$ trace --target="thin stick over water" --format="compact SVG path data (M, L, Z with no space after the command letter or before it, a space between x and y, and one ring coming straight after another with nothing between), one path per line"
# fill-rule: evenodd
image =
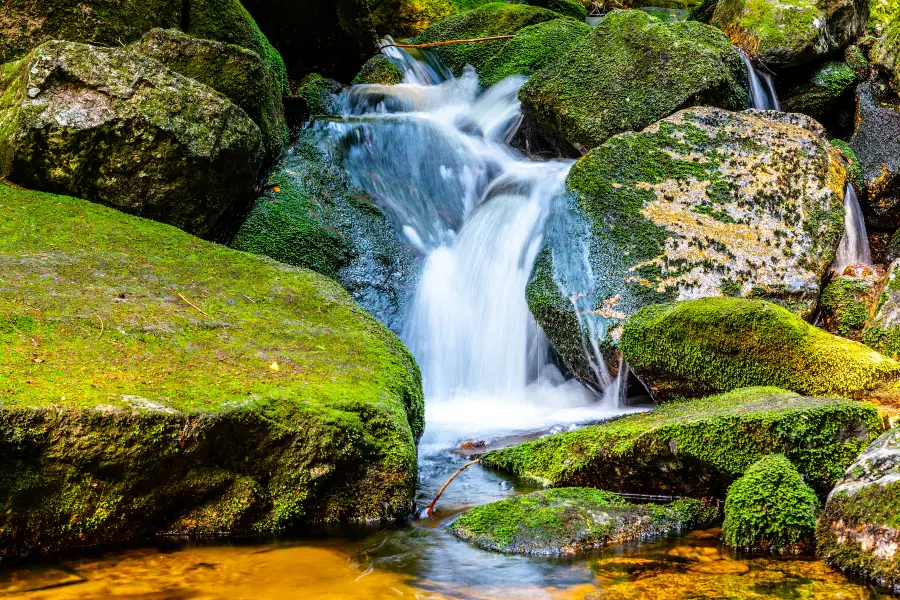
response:
M434 513L434 507L439 498L452 481L463 471L473 464L480 463L480 459L476 459L465 464L456 471L446 482L439 491L427 509L427 516L432 517Z

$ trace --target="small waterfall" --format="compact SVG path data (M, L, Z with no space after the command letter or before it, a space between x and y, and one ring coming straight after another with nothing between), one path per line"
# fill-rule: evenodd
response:
M853 185L848 183L845 190L844 204L845 218L845 229L836 254L832 269L836 274L841 275L848 266L859 264L872 267L872 259L863 214Z
M750 85L751 104L753 108L761 110L771 110L780 111L780 106L775 89L772 75L766 72L757 69L742 50L738 48L739 53L747 68Z

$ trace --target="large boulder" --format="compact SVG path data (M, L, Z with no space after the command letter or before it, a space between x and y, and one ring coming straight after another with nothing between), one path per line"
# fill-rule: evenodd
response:
M407 516L416 482L416 441L424 426L421 385L416 363L395 336L360 309L336 283L321 275L205 242L166 225L144 220L83 200L0 185L0 240L0 293L5 298L0 357L0 491L0 556L5 557L127 540L154 534L252 534L322 523L391 520Z
M623 321L641 307L655 303L712 296L756 297L776 302L805 317L814 314L820 289L843 233L843 196L848 173L843 155L824 139L820 125L803 116L756 112L734 113L712 108L694 108L683 111L638 133L620 134L589 153L572 168L567 181L571 204L549 219L543 247L527 290L530 309L568 368L582 379L600 386L591 366L616 343Z
M711 23L723 29L734 44L743 49L746 54L757 59L769 68L779 69L799 65L843 49L864 32L869 15L868 0L720 0L716 8Z
M18 184L49 191L69 193L176 226L208 239L229 239L253 196L263 158L260 129L242 109L206 86L171 71L153 59L126 50L55 41L40 46L20 61L2 66L0 80L0 175Z
M779 91L781 111L795 113L801 113L811 116L820 122L832 124L837 129L842 129L844 113L852 117L854 102L854 91L857 80L857 76L851 68L842 62L828 61L800 77L791 79L785 88ZM849 109L844 111L845 106Z
M871 580L900 594L900 529L897 518L900 513L900 429L895 428L878 438L847 470L845 474L830 493L816 531L818 555L829 564L850 574Z
M900 377L900 364L859 343L833 335L812 326L782 307L764 301L726 298L706 298L697 300L649 306L634 315L625 325L620 342L621 353L658 403L680 397L693 397L754 385L773 385L803 394L863 398L881 394Z
M668 505L632 504L615 494L591 488L562 488L539 491L476 507L464 514L452 524L451 531L456 537L473 543L482 549L507 553L547 556L570 556L612 544L670 536L696 526L708 525L718 517L716 506L694 499L678 500Z
M900 228L900 107L880 100L873 85L867 82L857 87L856 130L851 141L851 145L859 161L866 191L867 201L864 206L867 229L879 231L892 232Z
M822 493L828 490L860 452L884 430L875 406L841 399L811 398L773 388L748 388L712 397L668 403L644 413L619 418L608 423L559 434L483 454L482 464L551 486L588 486L616 492L723 497L729 485L761 457L778 452L787 456L814 489Z
M747 108L746 69L737 52L719 30L697 22L661 23L642 11L614 11L601 20L594 32L532 77L520 93L526 118L549 139L584 152L603 143L607 138L624 131L637 131L683 108L698 105L708 105L737 110Z

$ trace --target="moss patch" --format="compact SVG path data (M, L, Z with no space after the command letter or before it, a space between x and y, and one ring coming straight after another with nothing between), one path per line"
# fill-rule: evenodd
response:
M351 84L370 84L393 85L401 83L403 79L403 75L399 68L389 61L383 54L379 53L374 56L365 63L360 71L353 80Z
M824 289L821 296L819 306L820 310L821 326L829 332L858 341L862 340L862 332L875 308L879 279L875 274L867 278L859 277L843 276L834 278Z

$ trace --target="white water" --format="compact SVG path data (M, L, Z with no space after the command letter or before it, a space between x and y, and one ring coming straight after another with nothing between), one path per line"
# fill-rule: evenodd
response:
M839 244L832 270L840 276L848 266L857 265L872 266L872 259L864 219L856 193L852 185L847 184L844 199L845 221L845 231Z
M752 108L763 110L770 110L781 111L780 106L774 85L774 81L772 75L766 72L756 69L743 51L738 49L739 53L747 68L748 76L750 84L751 104Z

